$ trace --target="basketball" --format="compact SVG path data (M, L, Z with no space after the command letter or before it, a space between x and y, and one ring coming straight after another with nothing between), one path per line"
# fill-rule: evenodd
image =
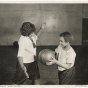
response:
M53 51L49 49L42 49L44 50L40 51L39 55L39 59L42 64L47 65L46 62L51 62L48 60L51 60L53 56L55 59L55 55L54 51Z

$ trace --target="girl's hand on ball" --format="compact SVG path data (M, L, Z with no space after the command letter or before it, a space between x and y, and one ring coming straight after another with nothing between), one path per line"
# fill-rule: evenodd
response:
M48 66L54 64L51 62L46 62L46 66L47 64Z
M46 65L51 65L56 63L57 61L53 56L51 60L48 61L50 62L46 62Z
M53 59L50 60L48 60L54 64L58 61L53 57L50 57Z

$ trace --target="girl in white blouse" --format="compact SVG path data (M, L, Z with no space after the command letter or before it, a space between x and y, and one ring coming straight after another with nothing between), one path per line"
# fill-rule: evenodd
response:
M26 82L27 77L30 81L31 79L32 84L36 84L37 85L39 84L38 80L40 77L40 75L38 65L36 58L36 41L38 38L39 34L40 34L42 29L43 29L45 24L42 25L36 35L34 32L36 31L35 25L34 27L34 24L33 24L29 22L24 22L22 25L21 29L20 27L21 36L22 37L20 37L18 42L19 46L17 57L18 59L16 67L16 71L13 79L11 80L16 84L24 84L22 83Z
M74 66L76 54L74 50L71 46L70 44L73 39L73 36L68 32L64 32L60 34L59 43L60 43L58 47L55 49L56 57L57 58L53 58L53 56L51 61L50 59L51 62L46 64L50 65L54 64L58 65L58 72L59 84L64 84L65 85L70 84L68 85L76 83L75 82L75 70Z

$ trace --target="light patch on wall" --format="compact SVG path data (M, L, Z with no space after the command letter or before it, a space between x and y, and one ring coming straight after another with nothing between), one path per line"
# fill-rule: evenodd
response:
M48 32L51 31L53 30L51 29L55 30L53 29L54 27L57 23L57 20L53 17L51 16L44 21L46 24L47 30ZM45 29L44 28L44 30L45 30Z
M52 17L48 17L50 18L46 20L46 25L47 27L51 27L52 29L53 24L54 26L55 21Z

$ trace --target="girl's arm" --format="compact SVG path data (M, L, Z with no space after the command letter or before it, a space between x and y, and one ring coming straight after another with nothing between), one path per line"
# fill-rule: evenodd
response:
M22 69L24 67L23 60L23 58L22 57L18 57L18 60L21 67Z
M23 63L23 58L22 57L18 57L18 60L21 67L23 71L27 78L29 78L29 76L27 72L27 70Z
M66 63L68 64L62 63L61 63L58 61L56 61L56 63L57 65L62 67L66 69L69 69L71 65L71 63Z
M71 63L65 63L67 64L63 63L60 63L59 61L52 57L52 60L48 60L55 64L57 64L57 65L66 69L69 69L71 65Z
M39 36L42 30L43 28L44 30L44 28L46 24L47 23L43 23L40 28L36 34L38 36Z

